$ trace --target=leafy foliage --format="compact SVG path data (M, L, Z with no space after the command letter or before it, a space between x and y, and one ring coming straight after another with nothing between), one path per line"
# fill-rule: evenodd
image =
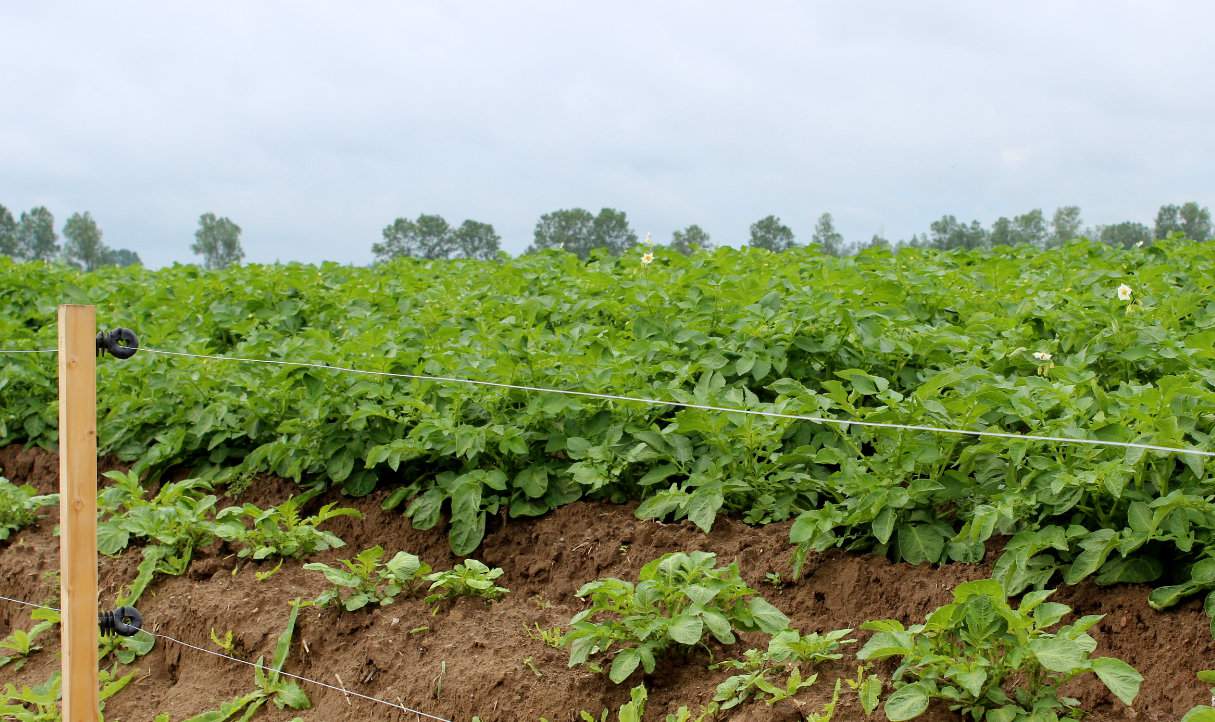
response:
M55 672L45 683L31 687L23 685L20 689L10 681L0 692L0 718L14 722L60 722L61 677L59 672ZM109 670L101 669L99 673L99 686L98 695L101 706L99 722L104 722L104 703L128 685L135 677L135 671L115 679Z
M53 610L37 609L31 613L31 620L35 622L29 630L14 628L6 638L0 640L0 668L12 664L11 671L15 672L23 666L27 658L40 648L37 643L38 638L48 631L54 628L59 622L59 614Z
M347 507L338 508L336 502L323 505L314 516L303 516L302 511L305 504L324 489L319 486L292 497L278 506L262 509L251 503L225 508L216 515L216 535L239 548L237 557L262 560L272 556L296 558L343 546L344 542L332 532L319 529L320 525L331 519L345 516L361 518L361 513L355 509Z
M7 540L12 534L35 521L39 509L57 504L59 499L58 494L38 495L33 487L28 485L16 485L0 476L0 541Z
M429 589L431 593L424 600L429 604L461 597L473 597L493 600L501 597L508 593L509 589L495 585L495 580L501 577L504 572L501 568L491 568L476 559L467 559L456 565L453 569L431 573L424 577L425 581L431 582Z
M641 570L636 584L615 578L600 579L583 585L576 596L590 600L590 606L573 617L563 642L570 648L569 667L577 666L599 658L611 658L610 679L619 685L640 666L648 673L654 672L657 660L673 643L686 647L699 644L707 633L723 644L734 644L736 631L762 631L772 634L787 629L789 619L742 581L737 563L715 569L716 555L706 552L678 552L665 555L646 564Z
M742 672L726 679L715 689L714 702L720 703L720 709L725 710L737 706L753 696L761 696L769 706L795 696L800 691L813 685L817 678L815 673L803 678L800 664L812 665L842 659L842 646L856 641L847 638L852 629L833 630L825 634L813 633L802 635L795 629L785 629L773 635L766 652L748 649L741 660L727 660L710 667L736 670ZM774 683L773 676L787 677L783 684Z
M311 602L319 606L340 603L348 611L355 611L370 604L389 605L400 593L412 590L424 576L430 572L430 567L413 554L401 551L381 565L384 550L378 545L360 552L354 559L340 559L341 568L321 563L304 564L304 569L321 572L333 586Z
M109 555L115 555L126 549L132 538L146 541L136 576L121 602L134 605L156 574L179 575L185 573L196 549L214 541L219 531L214 519L215 495L204 493L210 490L209 483L194 478L166 484L150 499L145 499L145 491L138 476L133 472L110 471L104 474L112 483L99 494L98 552Z
M728 248L668 257L641 270L636 258L539 253L502 263L401 260L366 268L296 265L235 267L212 273L189 267L91 272L0 261L0 331L14 348L53 347L55 303L93 301L104 324L135 327L147 346L614 393L841 419L983 429L1209 448L1214 423L1215 261L1205 246L1168 239L1138 250L1075 241L1045 252L1019 246L984 251L880 250L840 259L794 248L778 257ZM149 482L180 466L213 483L242 481L267 472L302 482L328 481L361 496L382 485L417 528L447 526L454 551L474 554L490 516L532 517L577 499L640 500L643 517L689 520L707 529L721 513L759 524L797 518L792 537L802 553L839 546L918 563L979 559L993 535L1050 534L1049 543L1006 564L1035 589L1064 577L1183 586L1215 540L1215 520L1206 504L1213 466L1196 456L838 426L416 380L384 379L325 370L171 359L143 352L125 363L99 365L99 445ZM54 446L57 420L53 356L0 357L0 442ZM1133 301L1118 301L1116 288L1133 286ZM1034 353L1054 356L1046 374Z
M1122 660L1110 657L1089 657L1097 643L1087 632L1102 616L1086 616L1050 632L1071 610L1065 605L1048 601L1051 591L1036 591L1026 594L1017 608L1011 606L999 581L989 579L965 583L954 589L954 601L931 612L924 623L906 628L895 619L864 623L863 628L876 632L857 655L863 660L898 659L900 663L893 676L894 690L883 707L890 722L912 719L925 711L931 699L943 699L954 709L968 713L975 721L1004 722L1057 719L1059 712L1071 717L1080 702L1060 695L1060 687L1075 676L1092 672L1126 705L1133 703L1143 677Z

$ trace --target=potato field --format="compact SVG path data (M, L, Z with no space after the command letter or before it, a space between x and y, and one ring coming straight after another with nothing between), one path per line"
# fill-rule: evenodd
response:
M554 250L501 261L395 261L374 266L250 265L226 270L111 268L91 273L0 258L0 564L0 599L0 719L59 720L57 364L54 350L58 304L95 304L100 329L132 328L141 348L131 359L98 358L100 608L138 606L145 631L101 640L104 719L165 722L260 720L813 720L1044 722L1065 719L1211 722L1215 659L1215 245L1174 239L1128 250L1080 241L1047 251L1012 246L980 251L870 250L853 257L726 248L700 253L577 257Z

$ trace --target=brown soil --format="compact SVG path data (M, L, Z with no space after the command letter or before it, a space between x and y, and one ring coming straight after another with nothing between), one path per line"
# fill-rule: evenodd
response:
M302 611L287 670L454 720L575 720L583 708L597 713L627 701L629 684L615 686L601 674L566 668L567 653L544 645L533 630L564 625L582 606L573 594L582 583L603 576L634 578L642 564L670 550L714 551L722 562L739 560L746 580L806 631L858 626L863 620L890 617L913 623L949 598L953 585L989 574L990 564L934 567L890 563L883 558L834 552L811 558L804 580L778 588L764 582L768 571L789 577L788 524L756 528L721 519L708 536L687 525L636 520L631 505L577 503L535 520L512 520L489 532L479 558L506 571L500 582L512 592L497 603L463 600L432 612L420 599L403 599L388 607L349 613L308 608ZM1164 614L1147 607L1147 587L1127 586L1103 589L1084 583L1056 594L1080 614L1106 614L1093 633L1100 643L1097 653L1123 658L1145 674L1145 683L1133 710L1122 705L1093 678L1075 683L1070 692L1082 700L1091 720L1175 720L1210 694L1193 676L1215 660L1209 622L1196 601ZM199 553L185 577L158 578L139 604L149 629L212 649L209 632L234 632L236 654L246 660L268 655L287 618L290 599L315 597L325 586L322 578L293 562L262 583L253 574L271 566L239 564L229 550L218 545ZM135 661L136 680L107 704L107 720L145 721L164 711L177 721L253 689L253 669L160 640L150 654ZM372 545L412 551L437 568L453 565L444 530L416 531L399 513L381 511L379 494L342 502L363 511L363 520L339 519L327 526L346 541L347 548L316 557L327 562ZM52 533L56 515L51 509L38 524L21 531L0 548L0 595L56 605L58 540ZM734 651L717 647L660 664L659 673L645 680L650 693L646 719L660 719L683 703L698 710L727 673L706 670L711 657L742 653L740 644ZM836 678L856 670L848 663L820 671L820 681L791 704L750 703L719 717L734 720L798 720L822 707ZM414 720L418 717L312 685L303 685L314 706L300 715L307 720ZM0 449L0 474L50 493L57 484L57 458L44 450ZM133 579L140 552L131 549L117 559L101 558L101 603L112 604L116 589ZM39 684L58 666L57 640L52 639L18 672L0 668L0 682ZM262 504L283 501L297 488L289 482L268 478L255 483L246 499ZM26 609L0 601L0 637L30 621ZM835 720L863 719L863 714L846 688ZM295 715L269 707L256 719L289 720ZM934 707L922 720L961 720L958 716ZM761 647L762 637L743 640Z

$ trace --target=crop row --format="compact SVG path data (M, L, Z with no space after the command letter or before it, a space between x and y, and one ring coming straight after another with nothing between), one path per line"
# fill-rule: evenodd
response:
M61 302L94 302L103 325L134 327L148 347L313 362L392 372L452 376L849 419L1034 433L1208 448L1215 423L1215 261L1204 244L1165 243L1138 251L1080 242L1046 252L1013 247L980 252L872 251L850 259L825 258L810 249L781 254L729 249L689 257L662 255L652 263L547 253L504 262L396 262L368 268L284 265L205 272L193 267L111 270L90 274L0 259L0 334L9 348L54 346L54 307ZM140 355L127 362L104 360L99 369L100 446L145 477L183 466L202 479L242 486L261 473L339 485L353 496L384 487L417 528L447 524L453 550L469 555L499 516L533 516L578 499L639 500L641 517L689 520L707 531L722 512L758 524L795 518L791 538L801 554L831 547L878 551L912 563L978 560L994 536L1012 536L997 572L1010 593L1095 575L1099 582L1154 582L1159 607L1215 587L1215 512L1210 471L1200 456L846 427L423 381L373 378L331 371ZM53 357L0 356L0 442L54 446L56 407Z

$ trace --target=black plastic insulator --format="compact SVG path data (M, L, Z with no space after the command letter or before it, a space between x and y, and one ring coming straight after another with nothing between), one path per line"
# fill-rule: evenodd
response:
M134 607L124 606L111 611L99 613L99 620L101 635L114 634L126 637L133 636L142 629L142 616Z
M97 337L97 352L99 356L107 352L116 358L122 360L130 358L136 354L139 346L136 334L130 329L120 327L107 332L98 332Z

